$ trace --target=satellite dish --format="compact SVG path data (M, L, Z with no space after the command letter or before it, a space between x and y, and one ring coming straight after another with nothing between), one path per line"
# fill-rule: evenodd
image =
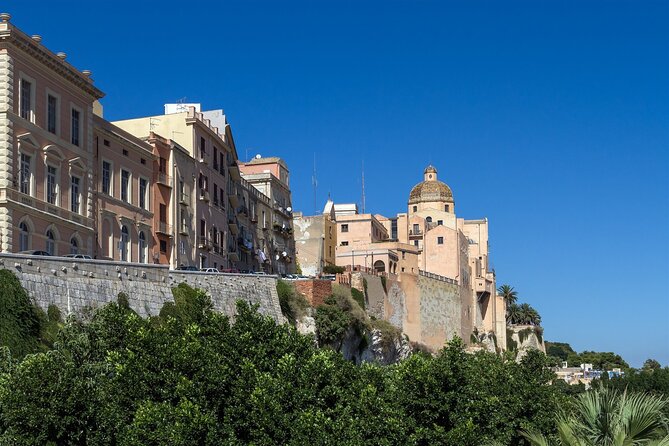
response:
M283 257L286 257L287 256L287 252L283 251L282 254Z
M277 253L276 258L276 260L279 260L280 257Z
M286 210L288 212L292 212L292 207L287 207Z
M260 159L263 157L259 154L258 153L255 157L255 159Z

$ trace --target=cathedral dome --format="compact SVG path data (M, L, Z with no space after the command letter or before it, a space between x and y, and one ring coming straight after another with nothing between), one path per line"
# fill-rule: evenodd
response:
M437 169L430 165L424 170L424 181L414 186L410 193L409 204L428 202L454 202L452 192L448 185L442 182L437 180Z

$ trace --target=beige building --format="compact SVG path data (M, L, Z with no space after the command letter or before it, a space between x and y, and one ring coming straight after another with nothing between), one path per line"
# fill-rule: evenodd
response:
M354 204L334 205L337 230L336 264L352 270L384 275L400 284L402 289L404 318L397 320L395 307L386 305L386 316L403 329L414 340L420 340L436 349L455 333L468 342L474 327L479 332L493 332L501 349L506 346L505 302L496 293L495 275L489 263L488 219L468 220L456 217L453 193L446 184L438 180L437 171L432 165L424 170L423 180L410 191L406 212L389 218L374 214L359 214ZM450 304L449 327L427 329L417 321L424 320L411 312L420 312L427 307L423 292L430 280L456 286L456 301Z
M289 179L289 172L286 164L281 158L275 157L264 158L257 156L252 160L245 163L239 162L239 166L243 179L268 198L272 206L271 225L271 230L267 235L264 241L268 251L273 258L276 273L286 274L295 272L295 244L293 230L293 220L292 203Z
M328 200L321 215L305 216L300 212L294 213L293 220L296 257L303 274L309 276L317 276L323 273L323 267L336 265L337 231L335 212L333 202Z

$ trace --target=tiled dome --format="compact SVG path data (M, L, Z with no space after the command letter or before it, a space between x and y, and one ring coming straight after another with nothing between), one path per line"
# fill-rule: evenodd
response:
M454 202L452 192L448 185L442 182L437 180L437 169L430 165L424 170L425 180L413 187L410 193L409 204L412 204L424 202Z

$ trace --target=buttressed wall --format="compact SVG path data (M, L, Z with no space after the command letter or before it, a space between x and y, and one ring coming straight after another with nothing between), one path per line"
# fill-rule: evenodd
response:
M53 303L65 314L79 314L85 310L98 308L109 302L116 300L119 293L126 293L132 309L142 316L157 315L165 302L174 300L170 289L182 282L205 291L211 298L214 309L230 316L234 316L237 299L259 305L260 313L270 316L280 323L286 321L281 313L276 286L276 278L271 276L205 273L196 272L170 271L166 265L159 265L89 260L77 260L55 257L40 257L11 254L0 254L0 268L13 271L34 302L45 310Z
M397 327L402 329L411 341L419 342L436 351L442 348L444 344L457 335L467 342L472 330L469 314L471 310L469 293L461 293L461 287L453 283L422 275L400 274L398 281L388 280L387 285L387 296L384 307L385 314L384 318Z

